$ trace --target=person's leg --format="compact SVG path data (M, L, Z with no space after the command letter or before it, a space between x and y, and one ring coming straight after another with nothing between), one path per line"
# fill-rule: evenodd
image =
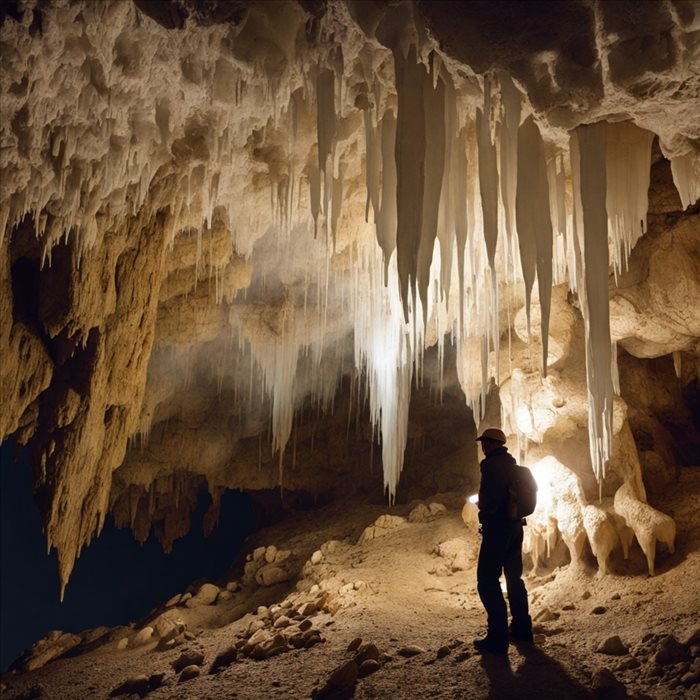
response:
M504 562L504 569L510 610L512 618L511 628L513 639L528 641L532 639L532 625L530 616L526 589L522 577L523 566L522 561L522 549L523 533L522 526L517 525L510 529Z
M501 591L499 579L503 568L503 563L505 539L501 531L489 532L485 530L482 537L477 569L477 589L487 614L487 620L488 630L486 639L489 640L489 644L495 647L507 648L508 638L507 608Z

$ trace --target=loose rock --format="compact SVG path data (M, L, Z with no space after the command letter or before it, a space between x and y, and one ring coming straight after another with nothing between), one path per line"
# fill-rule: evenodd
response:
M116 697L122 695L138 694L141 698L150 691L149 682L149 677L141 674L130 678L123 682L112 690L110 693L110 697Z
M200 675L201 671L198 665L189 665L183 668L179 678L179 682L185 682L194 678Z
M200 666L204 660L204 654L197 651L184 651L171 665L176 674L189 666Z
M660 639L654 659L655 663L662 666L686 660L690 657L689 650L683 645L672 635L668 635Z
M131 647L135 647L143 645L149 642L153 636L154 628L150 626L147 626L142 629L130 640L129 645Z
M378 660L371 659L367 659L359 666L358 671L358 677L365 677L377 671L381 666Z
M237 655L237 648L234 646L230 646L219 653L214 659L210 668L210 673L214 673L221 669L230 665L236 661Z
M219 589L215 584L205 583L199 589L196 595L185 602L186 607L191 608L207 605L210 605L214 603L219 593Z
M624 644L619 636L615 635L607 638L598 646L596 650L597 652L609 655L620 656L626 655L629 651L628 647Z
M358 649L362 642L362 638L360 637L355 637L350 643L347 648L347 652L352 652Z
M402 647L397 651L398 655L399 655L405 658L409 658L425 653L425 649L419 646L415 645L407 645Z

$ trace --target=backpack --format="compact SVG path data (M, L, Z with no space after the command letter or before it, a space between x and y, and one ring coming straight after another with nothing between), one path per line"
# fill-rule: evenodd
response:
M529 468L517 464L514 468L514 474L508 488L508 494L507 513L510 520L515 521L520 520L534 512L537 502L537 484L533 475Z

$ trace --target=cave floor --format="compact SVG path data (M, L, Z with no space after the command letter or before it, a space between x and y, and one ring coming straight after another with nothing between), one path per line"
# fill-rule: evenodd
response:
M650 502L677 519L676 553L657 552L655 577L648 577L642 552L635 541L628 562L617 552L612 554L608 576L598 577L591 556L587 563L528 574L526 579L538 643L531 647L511 647L507 657L473 654L472 640L485 632L485 617L476 592L475 567L479 536L474 525L466 527L456 506L423 522L409 522L374 539L356 545L362 530L387 511L387 507L337 503L305 513L255 534L250 545L271 544L294 551L303 563L324 541L337 540L336 546L324 547L323 561L299 572L300 594L288 582L269 587L245 586L231 600L203 608L177 608L195 638L172 650L155 651L155 642L134 649L118 650L114 640L82 655L58 659L32 672L5 675L3 698L30 697L29 690L39 684L46 698L105 698L123 681L138 674L165 673L165 685L148 693L148 699L307 698L324 685L330 674L354 655L346 649L355 637L375 644L386 656L378 671L327 697L386 698L574 698L603 697L700 698L700 646L685 646L690 655L660 664L656 655L668 634L683 642L700 629L700 468L684 468L677 482ZM324 641L308 649L297 649L260 661L242 657L216 674L206 674L216 654L235 642L253 619L258 606L282 602L288 596L297 603L313 593L325 593L323 610L312 618ZM203 652L202 675L181 684L170 665L185 649ZM629 653L610 655L595 651L602 642L615 634L621 638ZM406 659L398 652L410 644L424 650ZM409 506L390 508L391 514L408 515ZM607 670L623 685L615 685ZM435 553L441 542L443 555Z

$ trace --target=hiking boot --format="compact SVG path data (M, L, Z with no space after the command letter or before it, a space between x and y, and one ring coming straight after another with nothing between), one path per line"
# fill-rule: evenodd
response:
M487 636L486 638L474 640L473 645L478 653L483 653L506 654L508 650L508 642L498 642Z

